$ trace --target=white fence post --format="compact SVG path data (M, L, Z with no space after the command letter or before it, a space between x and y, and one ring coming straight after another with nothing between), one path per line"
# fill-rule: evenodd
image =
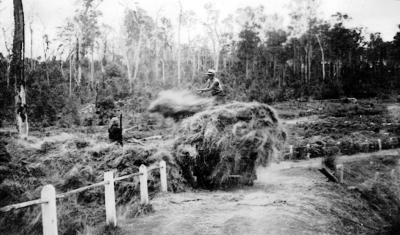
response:
M382 150L382 144L381 139L378 139L378 149L381 150Z
M147 168L145 165L141 165L139 169L139 173L141 173L139 177L140 179L140 190L141 200L141 204L147 204L149 203L148 192L148 188L147 183L148 177Z
M306 146L307 152L306 159L308 159L309 161L310 157L310 152L309 154L310 148L310 144L307 144Z
M167 179L166 162L162 160L160 162L160 175L161 187L161 191L163 192L167 192Z
M290 145L289 148L290 159L293 159L293 145Z
M339 182L342 183L343 183L344 179L343 180L344 176L344 168L343 164L339 164L336 166L336 170L339 171Z
M58 235L57 222L56 197L56 194L55 189L53 185L45 185L41 191L41 200L46 201L48 201L46 203L42 203L41 206L42 213L42 217L43 235Z
M105 182L109 181L105 185L105 197L106 217L106 224L109 225L117 226L117 220L116 213L115 200L114 179L112 170L104 173L104 180Z

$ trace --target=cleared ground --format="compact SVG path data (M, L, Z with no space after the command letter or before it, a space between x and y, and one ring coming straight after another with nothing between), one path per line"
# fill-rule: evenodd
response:
M359 192L346 186L328 182L318 170L322 157L309 160L285 161L258 171L258 179L253 187L243 187L225 191L189 191L181 193L158 194L155 190L155 196L151 201L155 212L135 218L131 215L136 213L136 209L126 202L138 196L137 189L130 182L116 187L117 192L118 206L127 208L134 211L125 217L121 215L118 220L120 228L112 232L118 234L376 234L382 226L388 224L361 196ZM15 176L4 170L7 180L2 191L14 193L6 204L39 198L40 186L49 183L55 184L59 192L65 191L103 180L102 172L109 169L118 169L119 174L128 174L141 164L149 164L147 153L151 155L150 145L159 150L170 138L171 131L158 129L145 132L141 130L131 130L126 134L127 142L123 149L109 144L106 134L106 127L98 128L85 128L74 130L48 129L36 132L26 141L17 140L9 141L8 150L12 157L10 172L19 173ZM343 130L347 130L348 126L336 127L336 123L342 122L346 117L327 118L319 104L299 108L298 114L293 114L290 107L285 107L288 118L282 121L290 131L289 140L299 144L298 149L310 142L313 150L313 141L322 138L312 134L327 130L322 137L339 136L335 141L341 141ZM104 192L100 188L80 195L80 201L73 198L67 202L60 203L60 229L75 231L84 231L87 225L96 231L105 220L102 200ZM369 136L374 140L389 133L388 137L395 136L397 129L391 127L398 123L397 119L400 109L397 104L386 105L389 112L386 118L389 124L385 127L379 115L364 116L366 120L370 119L379 124L380 132L365 132L365 136ZM339 162L357 161L351 168L357 168L358 161L374 156L399 156L398 149L375 152L368 152L340 157ZM41 226L39 207L22 217L15 215L16 220L27 222L21 226L37 228ZM165 139L143 142L145 146L132 142L128 143L130 137L143 138L156 135L163 135ZM369 183L375 172L372 166L367 178L354 176L357 184ZM349 123L355 131L362 131L364 119L354 121L357 127ZM172 181L178 190L181 183L178 177ZM346 171L345 177L355 173ZM3 130L5 136L12 130ZM371 126L370 122L365 122L366 126ZM22 186L13 182L23 182ZM393 144L386 148L397 147ZM398 168L395 173L400 177ZM21 196L20 192L27 192ZM153 188L158 189L157 184Z
M159 195L151 201L156 213L128 220L122 218L120 234L371 234L376 233L379 225L375 223L365 223L369 221L378 220L363 202L357 199L352 192L342 185L327 182L326 178L317 170L321 163L321 159L313 159L308 161L294 162L284 162L280 164L273 164L268 168L260 168L258 172L258 179L253 187L248 187L227 191L201 191ZM349 157L345 156L339 159L339 162L364 159L374 156L397 154L397 149L370 154L360 154ZM365 220L360 220L360 216L365 216ZM343 222L350 218L349 223Z

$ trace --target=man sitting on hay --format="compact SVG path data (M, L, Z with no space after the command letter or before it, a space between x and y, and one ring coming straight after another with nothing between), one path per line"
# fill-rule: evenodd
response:
M221 104L225 103L224 100L225 95L221 81L217 78L215 76L215 70L211 69L209 69L206 74L207 75L206 80L206 88L196 90L200 93L211 91L211 95L216 98L217 103Z

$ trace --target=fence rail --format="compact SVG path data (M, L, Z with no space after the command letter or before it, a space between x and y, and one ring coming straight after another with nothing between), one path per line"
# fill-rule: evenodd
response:
M289 149L285 151L286 156L290 157L288 158L290 159L294 159L294 152L295 146L293 145L289 145ZM306 154L305 159L308 160L311 158L311 146L310 144L306 144L305 148L305 152ZM376 139L377 146L378 146L377 150L379 151L383 150L382 144L382 140L380 139ZM393 137L390 137L389 140L392 146L393 146ZM338 143L334 146L340 146L340 142L336 142Z
M75 194L92 188L104 186L105 188L106 224L116 226L117 224L114 183L119 181L138 176L140 180L140 186L141 204L149 204L147 180L148 182L148 172L158 169L160 170L160 174L161 192L167 192L167 186L166 161L160 161L158 166L148 168L144 165L141 165L138 173L131 174L114 178L114 171L109 171L104 173L104 181L99 182L94 184L69 191L61 194L57 194L53 185L45 185L42 190L40 199L10 205L0 208L0 212L7 212L16 209L27 207L34 205L41 205L43 233L45 235L58 235L56 203L56 199L64 198L70 195Z
M47 203L47 201L43 201L42 199L38 199L30 201L29 201L16 204L5 206L1 208L0 207L0 212L7 212L16 209L18 209L34 205L38 204Z
M76 189L63 193L59 194L56 195L56 198L63 198L70 195L85 191L86 190L97 187L109 184L111 182L106 181L102 181L88 186L86 186Z

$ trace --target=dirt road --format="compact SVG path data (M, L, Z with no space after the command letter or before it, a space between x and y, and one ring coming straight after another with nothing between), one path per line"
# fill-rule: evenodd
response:
M201 192L192 192L177 194L170 194L159 196L151 201L156 212L150 215L125 221L123 225L124 234L255 234L290 234L318 232L322 233L331 231L329 227L333 226L335 221L320 213L308 205L313 201L320 204L324 204L324 199L316 196L315 184L323 184L326 180L315 170L309 170L302 168L269 172L263 171L254 187L243 188L231 191Z
M317 170L320 165L321 159L313 159L309 161L293 162L284 162L280 164L274 164L267 169L258 169L258 179L254 186L227 191L203 191L158 195L151 202L156 212L152 214L129 220L119 219L122 229L121 234L347 234L355 232L350 228L344 229L338 217L332 214L332 208L337 208L338 203L342 202L344 197L351 199L346 193L345 189L339 185L327 182L325 178ZM396 150L370 154L356 155L354 159L364 158L373 155L381 155L397 153ZM349 205L357 202L347 201ZM344 161L345 157L339 160Z
M294 125L304 123L309 123L314 122L318 120L318 116L317 115L313 115L311 116L300 117L298 118L292 119L288 119L282 120L282 124L285 125Z

